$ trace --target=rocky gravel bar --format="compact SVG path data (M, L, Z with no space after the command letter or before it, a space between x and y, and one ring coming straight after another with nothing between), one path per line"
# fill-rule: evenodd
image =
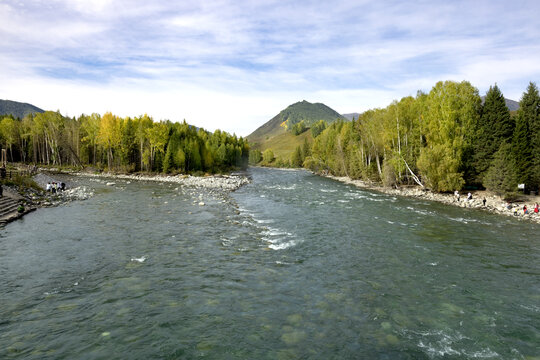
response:
M224 175L216 175L199 177L188 175L164 176L166 175L140 175L130 174L132 175L105 173L95 174L81 172L75 173L71 175L99 178L121 179L131 181L147 181L169 183L175 183L180 185L203 189L227 191L234 191L249 183L250 179L246 176L238 174Z
M505 201L500 197L486 192L471 192L473 196L473 200L467 200L467 191L461 192L459 202L453 194L443 193L437 193L424 189L419 186L394 188L384 187L380 185L359 180L355 180L347 177L338 177L330 175L323 175L323 176L345 183L354 185L361 188L372 190L392 195L403 196L439 202L450 205L465 208L474 208L502 215L511 216L520 220L528 220L533 222L540 223L540 213L534 213L533 209L536 202L540 202L540 197L528 197L526 201L521 201L518 203L509 203ZM528 214L524 214L523 207L525 204L528 210ZM486 205L483 204L483 198L486 198Z

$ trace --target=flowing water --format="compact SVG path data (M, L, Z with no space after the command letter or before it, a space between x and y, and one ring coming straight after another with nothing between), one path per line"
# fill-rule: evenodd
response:
M540 226L482 212L366 191L300 171L249 169L254 182L233 193L211 192L169 184L117 181L113 188L93 179L77 178L72 181L95 189L93 198L55 208L41 209L0 230L0 359L468 359L537 359L540 354Z

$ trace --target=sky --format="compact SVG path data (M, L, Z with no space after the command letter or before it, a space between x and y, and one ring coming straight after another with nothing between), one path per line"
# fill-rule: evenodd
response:
M427 92L440 80L470 81L483 95L495 82L506 97L518 101L530 81L540 84L540 1L473 1L406 1L374 0L301 1L271 0L246 1L238 0L157 1L137 0L0 0L0 99L25 102L72 117L83 114L111 112L123 117L147 114L158 120L183 121L212 131L218 128L245 137L289 105L298 101L322 102L340 113L360 112L377 107L386 107L391 101L423 91Z

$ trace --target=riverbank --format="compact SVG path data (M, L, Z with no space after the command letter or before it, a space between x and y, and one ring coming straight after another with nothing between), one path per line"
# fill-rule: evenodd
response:
M36 207L32 206L25 198L20 195L15 191L9 187L4 185L3 188L3 196L0 197L0 226L8 223L18 219L30 212L36 210Z
M540 196L523 196L523 201L521 201L509 204L500 197L487 191L471 191L472 195L472 200L466 200L467 196L467 192L461 192L459 202L453 194L435 193L429 190L425 190L418 186L411 187L391 188L384 187L377 184L353 179L346 177L339 177L331 175L320 175L343 183L354 185L360 188L372 190L391 195L395 195L415 198L443 203L449 205L465 208L473 208L493 213L507 216L511 216L519 220L528 220L533 222L540 223L540 213L533 213L535 203L540 203ZM523 207L525 204L529 210L528 214L524 214ZM485 197L486 205L482 204Z
M4 224L18 219L25 214L38 208L58 206L71 201L85 200L93 196L95 190L86 186L77 186L68 182L65 190L53 193L45 191L47 183L60 183L65 181L58 178L66 175L71 176L80 176L100 179L105 185L114 185L117 178L126 181L142 181L168 183L173 183L201 190L224 192L232 192L251 181L245 173L233 173L229 175L215 175L200 177L188 175L178 175L174 176L162 175L130 174L75 172L65 172L58 169L40 169L32 178L42 190L29 187L20 189L4 187L5 191L10 194L25 206L25 211L19 213L16 209L8 213L0 213L0 223Z

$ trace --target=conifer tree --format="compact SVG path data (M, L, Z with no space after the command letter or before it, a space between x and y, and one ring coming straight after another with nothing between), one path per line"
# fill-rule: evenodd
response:
M538 186L538 175L534 174L536 159L539 154L535 154L533 163L533 152L531 148L533 144L532 140L532 133L535 138L539 130L532 127L538 127L539 106L540 102L538 90L535 84L531 82L520 100L520 107L516 122L516 127L513 136L513 146L512 146L516 164L517 180L519 184L525 184L526 187L536 189Z
M478 177L475 181L481 181L492 161L495 154L503 142L511 142L514 129L514 124L511 118L509 110L506 105L504 96L496 84L487 91L476 133L474 161L475 171Z
M539 91L535 83L530 82L526 92L523 96L520 103L520 109L517 116L522 116L527 123L529 130L530 140L529 147L531 155L530 172L530 188L533 190L537 190L540 185L540 98Z
M302 146L302 159L304 159L311 155L311 146L308 141L306 137Z
M302 155L302 151L300 146L297 146L291 157L291 166L294 167L301 167L303 162Z
M484 184L488 190L492 191L500 195L502 195L514 192L517 188L517 179L515 171L515 159L512 151L510 142L503 142L500 146L499 150L495 153L491 165L485 174L484 180Z

